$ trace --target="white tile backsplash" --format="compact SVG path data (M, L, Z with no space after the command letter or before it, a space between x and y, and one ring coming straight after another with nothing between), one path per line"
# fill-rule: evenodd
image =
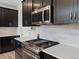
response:
M60 27L55 26L57 27L49 26L44 26L46 27L43 26L39 28L41 29L39 30L40 32L41 38L43 38L54 41L60 42L60 43L74 46L79 47L79 29L78 28L76 29L77 28L72 29L66 28L59 26Z
M0 37L3 36L12 35L16 35L17 33L17 27L0 27Z
M23 37L27 37L31 39L33 39L37 38L37 34L39 33L41 38L53 41L61 42L59 43L70 45L75 47L79 47L79 29L73 28L75 29L63 28L61 26L57 27L56 25L56 27L52 26L40 26L38 30L38 28L34 30L31 29L31 27L26 27L22 28L23 30L23 35L24 33ZM28 38L27 40L29 40ZM24 39L23 38L23 40L24 40Z
M20 4L19 8L18 6L19 12L19 27L22 29L17 32L21 34L21 37L23 37L24 39L21 38L21 41L29 40L32 39L36 38L38 33L40 33L40 36L41 38L50 40L60 42L60 43L70 45L75 47L79 47L79 24L73 24L76 26L66 25L68 26L63 25L59 25L49 26L41 26L38 28L34 30L35 29L31 29L31 27L22 27L22 4ZM75 27L75 28L74 29L74 27ZM30 39L27 39L28 38Z

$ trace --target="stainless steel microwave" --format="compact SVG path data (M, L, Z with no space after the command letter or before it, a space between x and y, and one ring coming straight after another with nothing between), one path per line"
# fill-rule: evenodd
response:
M51 6L49 4L48 6L41 8L32 12L32 18L33 22L38 22L42 24L50 24L51 22Z

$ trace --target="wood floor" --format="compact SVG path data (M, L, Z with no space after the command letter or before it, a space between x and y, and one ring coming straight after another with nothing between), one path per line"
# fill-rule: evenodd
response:
M0 59L16 59L15 56L15 52L13 51L11 52L0 54Z

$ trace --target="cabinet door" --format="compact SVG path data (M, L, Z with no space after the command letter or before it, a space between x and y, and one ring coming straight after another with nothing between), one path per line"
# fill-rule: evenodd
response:
M23 1L23 5L22 3L23 9L23 26L31 25L32 12L32 0L27 0Z
M55 57L46 53L44 53L44 59L59 59Z
M7 9L9 10L7 10L8 12L7 11L8 15L7 17L9 18L7 20L9 21L7 22L9 27L17 27L18 25L18 11L14 10Z
M8 27L9 25L8 24L10 16L9 13L10 13L9 10L8 10L4 8L2 8L2 21L3 19L2 23L3 21L2 27Z
M1 13L0 16L1 14L0 23L0 27L17 27L18 25L18 11L16 10L9 9L5 8L1 8L0 13Z
M0 7L0 28L2 25L2 9Z
M0 54L2 49L1 48L1 37L0 40Z
M55 24L59 24L72 23L73 17L73 11L74 13L73 8L73 2L75 1L71 0L54 0L54 22Z
M0 8L2 9L1 13L2 12L1 16L2 14L2 19L1 23L2 21L2 26L0 27L5 27L8 25L5 23L5 19L8 19L6 17L8 16L6 15L7 13L5 9L4 8ZM5 26L5 25L6 25L6 26Z
M74 10L73 19L74 17L73 22L73 23L77 23L78 21L78 0L74 0L74 7L73 5Z
M77 19L79 23L79 0L77 0Z
M27 21L28 23L27 18L27 13L28 9L27 11L28 8L27 4L27 0L25 0L22 4L23 9L22 7L23 12L22 10L23 18L22 22L23 26L27 25ZM25 1L26 1L26 2L25 3Z
M4 53L12 50L15 50L15 43L14 38L7 37L3 37L1 38L0 39L0 53Z

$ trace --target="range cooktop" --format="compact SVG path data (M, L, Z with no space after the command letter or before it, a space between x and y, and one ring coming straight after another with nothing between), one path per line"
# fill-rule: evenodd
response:
M35 40L31 40L24 42L26 43L24 44L29 43L29 45L35 45L44 49L55 45L60 44L57 42L48 40L42 39L33 39Z
M30 51L35 53L36 54L37 54L44 49L48 48L52 46L54 46L60 43L57 42L48 40L42 39L33 39L35 40L31 40L23 42L23 44L25 47L24 48Z

